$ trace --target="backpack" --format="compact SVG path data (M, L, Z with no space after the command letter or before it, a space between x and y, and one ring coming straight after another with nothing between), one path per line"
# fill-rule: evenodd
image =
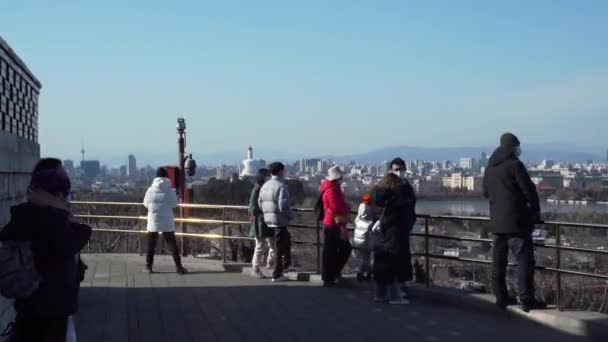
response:
M324 220L325 212L323 202L323 194L322 192L316 203L314 207L314 211L317 223L322 221Z
M38 288L40 284L40 276L35 265L30 242L10 241L4 241L0 243L0 294L10 299L19 299L31 296Z

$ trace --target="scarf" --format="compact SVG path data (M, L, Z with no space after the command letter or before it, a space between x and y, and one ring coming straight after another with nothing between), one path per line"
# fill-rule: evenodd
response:
M49 207L59 209L68 212L72 211L71 210L67 202L45 191L41 190L33 190L27 194L27 201L36 206L43 207Z

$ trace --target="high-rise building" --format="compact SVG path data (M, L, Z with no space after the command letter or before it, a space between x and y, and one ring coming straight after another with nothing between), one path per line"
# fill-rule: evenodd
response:
M459 164L460 168L467 170L471 170L475 169L475 159L473 158L461 158Z
M543 160L541 164L541 167L544 169L550 169L555 165L555 161L553 160Z
M299 172L302 173L306 173L307 163L306 159L301 159L299 162Z
M136 176L138 172L137 167L136 160L135 156L131 154L131 155L128 156L128 160L126 172L127 177L128 177L132 178Z
M71 175L73 174L75 170L74 161L72 160L64 160L63 162L63 166L66 171Z
M327 173L328 171L329 166L328 165L328 161L326 160L319 160L317 164L318 173L323 174Z
M228 171L228 167L226 165L222 164L217 169L216 178L220 180L225 180L229 179Z
M92 179L96 177L100 174L101 170L101 166L99 161L97 160L85 160L81 161L80 166L86 178Z
M487 168L488 164L488 157L486 153L484 152L482 152L481 157L479 161L477 166L479 171L482 169Z
M0 140L3 146L0 150L0 184L8 184L12 186L4 187L0 198L0 227L9 220L9 207L24 200L29 182L29 174L40 157L40 148L38 142L38 99L41 87L41 83L33 74L10 46L0 36ZM5 323L1 319L0 323Z

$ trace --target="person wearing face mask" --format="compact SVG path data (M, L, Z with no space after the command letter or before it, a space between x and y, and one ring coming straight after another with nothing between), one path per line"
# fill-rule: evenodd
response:
M77 255L89 241L92 231L90 226L74 222L67 199L70 192L71 184L60 160L52 158L40 159L33 170L26 202L11 208L11 220L0 232L0 241L17 241L30 243L34 264L41 280L37 290L29 297L17 299L14 304L16 315L11 341L20 342L42 341L53 342L65 342L69 317L75 314L78 308L78 294L80 286L80 273Z
M401 261L397 277L403 297L407 298L409 294L409 285L413 278L413 268L411 258L410 238L411 232L416 221L416 213L415 209L416 203L416 198L414 190L407 178L407 168L404 160L400 158L396 158L390 162L391 172L400 178L401 182L396 198L401 210L403 210L403 227L404 232L402 238L402 243L403 247L401 250L400 261Z
M406 168L405 163L401 158L397 158L390 162L391 172L384 176L372 192L372 201L375 206L382 208L381 226L383 239L380 244L374 251L373 275L375 286L375 302L388 302L395 305L408 304L406 283L413 279L413 271L411 262L410 241L410 234L416 219L415 207L416 201L415 195L412 187L405 177Z
M518 301L509 295L506 284L506 275L509 249L516 256L518 267L518 287L519 297L523 311L528 312L534 309L546 309L546 304L536 299L534 285L534 269L535 265L532 233L535 223L541 222L539 197L536 188L529 175L525 166L519 159L521 152L519 139L513 133L504 133L500 140L500 145L494 152L489 160L489 164L485 171L483 183L484 196L489 199L490 209L490 220L489 231L494 234L492 284L496 299L496 305L503 309L510 305L515 305Z
M325 287L333 287L341 276L342 271L348 260L352 249L348 236L346 226L349 220L349 215L351 207L347 202L341 187L344 174L340 167L336 165L330 168L325 181L321 185L320 190L324 213L323 217L324 235L324 239L322 263L322 278Z
M255 239L255 248L252 260L253 275L264 279L264 276L261 270L261 265L266 264L269 268L272 263L274 256L274 235L272 231L267 225L264 219L263 213L258 203L258 200L261 188L271 177L270 170L263 168L258 171L257 180L251 193L249 204L249 213L251 220L251 224L249 236ZM263 263L262 259L266 243L268 247L268 257L266 263Z
M275 265L272 282L281 282L289 280L282 273L291 265L291 238L287 228L290 222L295 216L291 208L291 200L287 185L285 181L285 165L279 162L275 162L270 165L271 178L261 187L258 199L258 204L263 214L264 221L270 228L274 229L275 247Z
M404 298L408 298L408 284L412 281L414 274L412 263L412 257L410 247L410 235L416 221L416 195L413 188L407 179L407 168L403 159L399 158L394 158L390 164L391 172L386 176L382 180L372 193L372 197L375 205L384 209L385 211L383 220L385 225L391 226L390 228L398 230L398 234L394 233L393 244L398 242L399 248L393 248L393 252L397 255L391 256L396 264L394 266L396 280L400 287L400 295ZM378 282L386 282L386 265L388 258L388 253L379 253L379 263L378 267L374 267L374 279Z

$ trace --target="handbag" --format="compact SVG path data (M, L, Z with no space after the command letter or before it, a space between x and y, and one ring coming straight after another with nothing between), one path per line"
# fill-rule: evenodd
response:
M338 214L334 215L334 220L336 223L336 224L340 225L349 223L349 219L348 215L342 214Z

